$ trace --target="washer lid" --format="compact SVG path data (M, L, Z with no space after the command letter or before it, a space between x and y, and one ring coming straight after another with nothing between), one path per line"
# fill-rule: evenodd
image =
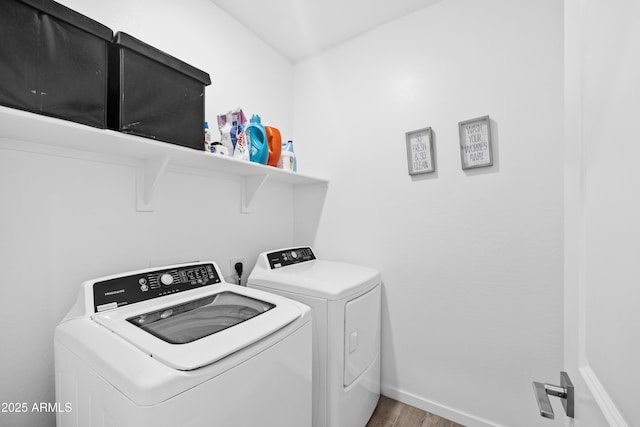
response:
M303 295L312 296L329 300L339 300L368 289L380 281L380 273L376 270L363 266L339 262L323 260L314 260L273 269L268 264L265 254L261 254L255 268L247 279L249 284L268 288L281 290Z
M188 371L211 364L274 333L302 316L301 310L288 299L257 290L223 283L206 288L197 289L161 299L157 299L92 315L94 321L107 328L152 357L175 369Z

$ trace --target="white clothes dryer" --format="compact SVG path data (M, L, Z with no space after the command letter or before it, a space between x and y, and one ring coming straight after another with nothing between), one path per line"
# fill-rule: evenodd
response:
M225 283L216 264L211 261L140 270L87 281L82 284L76 304L55 330L56 400L69 411L57 413L57 427L201 427L310 426L312 422L312 328L310 307L277 295Z
M380 395L380 329L381 307L381 278L379 272L370 268L351 264L317 259L311 247L296 247L276 250L260 254L254 268L247 281L248 287L275 293L304 303L312 308L313 320L313 427L364 427L373 413Z

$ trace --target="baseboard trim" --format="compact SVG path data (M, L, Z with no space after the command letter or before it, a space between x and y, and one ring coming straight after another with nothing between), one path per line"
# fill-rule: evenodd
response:
M488 421L435 402L426 399L390 386L381 385L381 393L386 396L393 399L450 420L468 427L504 427Z
M629 425L617 408L596 374L590 366L586 366L579 369L581 375L587 386L608 423L609 423L610 427L629 427Z

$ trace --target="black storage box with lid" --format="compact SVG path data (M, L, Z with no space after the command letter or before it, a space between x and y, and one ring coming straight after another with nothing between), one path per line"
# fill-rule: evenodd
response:
M108 47L113 37L113 32L105 26L52 0L0 0L0 104L11 107L60 118L104 129L107 124L107 63Z
M208 74L125 33L118 31L110 48L109 63L108 128L123 132L142 136L200 150L204 150L204 126L205 86L212 83Z

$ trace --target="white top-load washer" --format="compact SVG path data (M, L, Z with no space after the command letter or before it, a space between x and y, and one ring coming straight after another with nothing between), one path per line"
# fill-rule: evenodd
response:
M364 427L374 410L380 395L380 327L381 305L381 278L378 271L364 266L318 259L310 246L274 250L260 254L254 268L247 281L247 287L273 292L304 303L312 308L314 336L313 341L314 362L313 371L313 427Z
M212 262L197 262L136 271L91 280L82 284L76 304L55 330L56 400L67 410L57 413L57 427L188 427L252 427L259 425L298 427L312 425L312 326L310 309L303 304L269 293L225 283L216 264Z

